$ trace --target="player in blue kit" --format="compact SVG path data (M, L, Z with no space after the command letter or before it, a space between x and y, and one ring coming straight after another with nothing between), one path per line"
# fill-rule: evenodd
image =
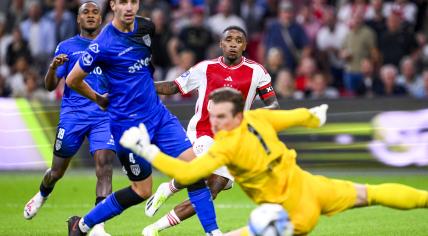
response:
M151 196L152 188L151 165L141 157L120 145L119 140L124 131L141 123L145 124L149 131L151 141L157 144L161 150L172 156L188 161L195 159L191 144L177 118L171 114L161 102L156 92L153 80L153 67L151 63L151 40L155 31L154 24L149 20L136 16L139 6L139 0L110 0L110 5L114 13L114 18L102 31L98 37L92 42L76 64L65 82L72 88L107 110L110 117L110 123L117 150L117 154L124 170L131 182L130 186L117 191L110 195L82 218L74 216L69 219L69 235L84 235L94 225L107 220L121 213L128 208L142 202ZM196 183L187 187L189 196L205 232L209 235L221 234L217 226L213 204L210 192L203 179ZM84 77L97 66L101 67L108 83L108 96L99 94L83 81Z
M25 205L24 212L24 218L29 219L33 218L44 203L52 191L57 181L62 178L71 160L71 157L76 154L86 136L89 141L90 151L95 160L97 181L96 188L96 199L95 204L97 204L107 197L112 191L112 165L115 155L115 150L114 141L111 134L108 115L104 112L93 102L65 86L61 107L59 123L57 128L56 139L54 147L52 164L51 168L46 171L40 186L40 191ZM80 34L73 37L60 43L57 47L54 58L45 77L45 87L51 91L56 88L60 80L66 77L92 40L98 35L101 22L101 15L100 10L96 3L92 2L88 2L80 6L78 13L77 22L80 27ZM104 81L101 69L96 66L86 78L85 82L100 93L105 93L106 89L102 82ZM91 235L106 235L103 224L99 224L91 231Z

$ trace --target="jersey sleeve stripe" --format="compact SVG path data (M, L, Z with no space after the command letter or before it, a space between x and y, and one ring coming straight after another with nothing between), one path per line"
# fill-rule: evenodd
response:
M266 99L275 95L275 93L276 92L272 91L261 95L261 99L265 100Z
M175 80L174 81L174 82L177 86L179 89L181 94L184 95L186 94L179 83Z

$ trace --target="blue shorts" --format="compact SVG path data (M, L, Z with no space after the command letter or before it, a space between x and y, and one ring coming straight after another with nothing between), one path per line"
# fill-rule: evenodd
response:
M111 127L117 150L117 154L125 172L131 181L137 181L145 179L151 175L152 171L151 165L143 158L133 153L128 149L123 147L118 143L123 133L132 126L137 126L141 123L144 123L148 131L152 143L158 146L161 151L173 157L176 157L189 148L192 147L191 143L187 137L185 132L178 119L167 110L165 110L155 117L146 121L135 120L135 121L118 124L117 122L112 122Z
M98 150L111 150L115 151L115 147L114 142L112 135L110 131L110 124L108 118L104 118L103 119L99 119L90 122L70 119L65 120L60 120L57 128L55 145L54 146L54 155L61 157L68 158L74 156L82 144L86 136L88 138L91 155L92 155Z

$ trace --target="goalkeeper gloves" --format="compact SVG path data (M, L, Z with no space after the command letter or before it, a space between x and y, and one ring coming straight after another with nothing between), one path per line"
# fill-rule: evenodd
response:
M314 107L309 109L309 112L319 120L319 126L317 127L320 127L324 125L326 121L327 117L327 113L328 105L326 104L322 104L322 105Z
M159 149L157 146L150 143L150 137L144 124L142 123L137 127L132 127L125 131L122 135L120 140L120 144L124 147L129 149L136 154L144 158L151 163L156 155L159 153Z

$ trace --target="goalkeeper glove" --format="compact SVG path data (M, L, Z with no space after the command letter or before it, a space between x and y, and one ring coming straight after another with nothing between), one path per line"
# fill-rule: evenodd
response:
M314 107L309 109L309 112L319 120L319 126L317 127L320 127L324 125L326 121L327 117L327 113L328 105L326 104L322 104L322 105Z
M122 135L120 140L120 144L124 147L129 149L136 154L144 158L151 163L155 156L159 153L159 149L157 146L150 143L150 137L144 124L142 123L137 127L132 127L125 131Z

